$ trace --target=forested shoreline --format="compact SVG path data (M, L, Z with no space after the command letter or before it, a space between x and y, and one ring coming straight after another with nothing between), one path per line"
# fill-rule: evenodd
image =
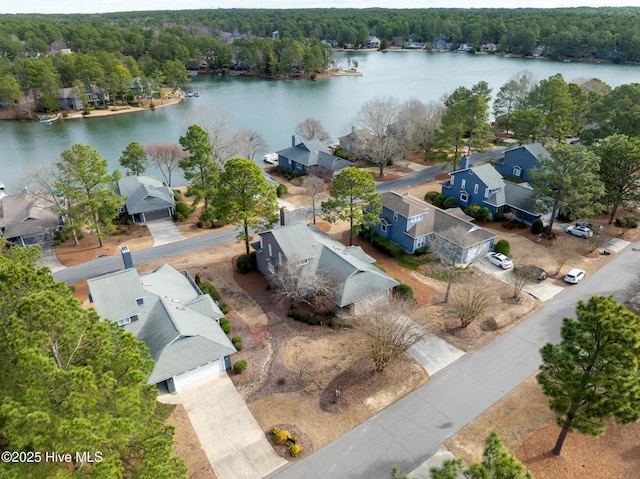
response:
M78 99L99 89L101 96L113 105L153 97L163 85L174 86L187 84L187 70L233 70L272 78L293 77L313 78L330 66L333 47L363 47L373 35L380 41L380 49L410 45L424 49L479 51L518 55L537 55L554 59L596 58L603 61L622 62L640 62L640 7L618 8L516 9L291 9L219 9L62 15L26 14L0 15L0 106L14 108L21 102L31 103L43 112L59 110L60 88L73 88Z

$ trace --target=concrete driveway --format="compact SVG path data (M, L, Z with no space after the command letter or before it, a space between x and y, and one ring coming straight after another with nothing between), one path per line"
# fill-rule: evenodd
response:
M464 355L464 352L454 347L439 337L432 335L428 335L424 340L411 347L408 352L416 361L420 363L427 373L432 376Z
M147 222L146 224L154 240L154 246L157 246L178 241L185 239L180 232L171 218L162 218L164 219L155 220Z
M188 387L174 395L164 394L157 399L162 403L182 403L194 429L218 479L259 479L288 463L276 454L268 442L264 433L226 373L222 373Z

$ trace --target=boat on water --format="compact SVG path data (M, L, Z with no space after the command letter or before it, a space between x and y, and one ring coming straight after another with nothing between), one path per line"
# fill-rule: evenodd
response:
M4 183L0 181L0 198L6 196L5 187Z
M278 154L276 153L268 153L263 156L263 160L265 163L272 164L276 164L278 161Z
M198 72L196 71L190 71L186 74L188 74L188 76L193 77L198 75Z
M63 114L59 113L56 116L52 117L48 117L44 116L39 118L39 122L42 123L51 123L61 118Z
M189 91L184 95L187 97L199 97L200 94L199 91Z

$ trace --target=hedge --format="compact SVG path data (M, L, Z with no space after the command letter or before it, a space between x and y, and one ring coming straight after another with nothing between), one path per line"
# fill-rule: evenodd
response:
M494 249L494 251L500 253L505 254L503 255L507 256L510 254L510 243L506 240L500 240L495 244Z

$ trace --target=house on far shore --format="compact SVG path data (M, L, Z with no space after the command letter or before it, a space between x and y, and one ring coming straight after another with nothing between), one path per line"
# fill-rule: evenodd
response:
M515 214L516 218L522 222L530 225L537 219L542 219L543 215L529 202L533 192L532 187L526 182L518 183L506 180L495 167L488 163L470 167L468 157L462 157L459 170L451 173L448 181L441 183L442 193L445 197L452 197L456 199L459 206L463 209L472 204L476 204L482 207L487 207L494 216L498 213L510 213Z
M257 253L256 257L258 270L267 277L275 273L277 268L285 262L299 263L315 275L323 274L331 277L335 284L335 295L333 300L339 313L358 314L373 306L388 302L391 290L399 283L374 265L375 259L367 254L358 246L345 246L313 225L306 225L301 222L291 225L273 229L259 234L260 241L252 245Z
M52 210L50 203L33 195L26 193L20 193L13 195L8 195L0 198L0 235L10 242L22 246L47 243L53 241L55 232L61 227L63 223L60 216Z
M157 179L147 176L141 176L129 175L118 180L116 191L119 195L127 198L124 207L124 212L131 216L134 223L144 223L152 220L166 218L171 218L175 210L175 202L173 190Z
M366 155L369 142L373 137L373 136L368 130L364 129L357 130L353 125L350 134L348 134L338 138L340 148L350 152L355 155L356 158L360 158Z
M370 36L366 42L365 41L364 48L370 49L379 48L380 48L381 42L379 38L375 36Z
M85 107L82 97L77 94L74 88L63 88L58 90L58 98L57 98L60 109L65 110L71 110L76 111L83 110ZM94 108L104 104L105 100L108 101L108 95L99 87L91 85L85 88L84 95L84 99L87 103L86 107Z
M352 166L352 163L330 153L328 147L318 140L298 141L295 135L293 135L291 146L276 152L278 156L278 165L282 168L290 169L300 172L312 172L321 176L331 178L336 174L348 167Z
M414 254L417 249L425 247L433 246L434 237L439 236L445 239L450 236L449 231L464 231L464 243L456 261L460 264L465 264L485 254L492 248L497 235L470 222L473 218L466 215L458 208L443 210L412 195L393 192L382 193L381 201L382 207L380 215L381 222L371 227L377 234L403 247L404 251L409 254Z
M139 275L135 268L128 248L124 247L122 253L126 269L88 280L89 298L99 315L130 332L146 344L156 365L146 382L172 393L231 368L230 355L237 351L220 326L219 321L223 314L218 305L210 296L202 293L187 271L180 272L166 264L146 275Z

